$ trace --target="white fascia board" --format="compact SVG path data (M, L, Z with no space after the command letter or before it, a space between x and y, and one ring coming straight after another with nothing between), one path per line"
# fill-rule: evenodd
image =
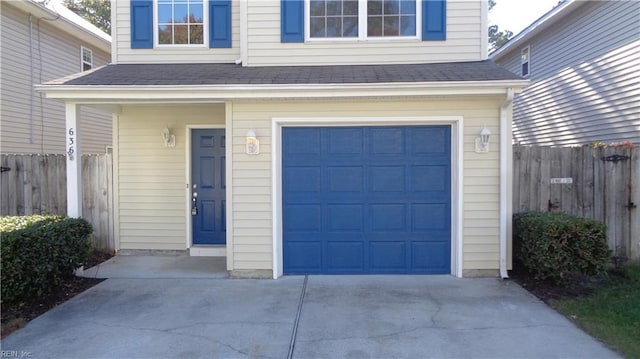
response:
M89 86L54 85L38 85L35 90L46 93L47 98L62 99L79 103L111 103L186 102L212 102L242 99L293 99L316 98L339 98L437 96L478 96L505 95L508 88L522 89L529 84L529 80L509 80L505 81L456 82L408 83L359 84L295 85L224 85L170 86Z

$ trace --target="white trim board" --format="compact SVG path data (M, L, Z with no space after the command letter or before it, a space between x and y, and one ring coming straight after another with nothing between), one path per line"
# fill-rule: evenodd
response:
M423 117L356 117L334 118L272 118L272 187L273 239L272 243L273 259L273 279L283 276L282 191L282 127L330 127L353 126L407 126L430 125L451 125L451 199L452 204L451 213L451 274L457 277L462 277L463 267L463 229L462 225L463 213L463 138L464 120L462 116L427 116Z

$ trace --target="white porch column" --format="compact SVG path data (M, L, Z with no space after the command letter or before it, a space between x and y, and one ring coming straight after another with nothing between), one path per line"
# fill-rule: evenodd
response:
M66 151L67 159L66 163L67 193L67 216L79 219L82 215L82 173L81 154L79 148L79 127L80 123L78 118L79 110L79 106L74 103L65 103L66 117Z

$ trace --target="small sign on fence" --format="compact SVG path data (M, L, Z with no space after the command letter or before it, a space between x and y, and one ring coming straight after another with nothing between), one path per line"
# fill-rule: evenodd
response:
M550 181L551 184L572 184L573 182L573 178L551 178Z

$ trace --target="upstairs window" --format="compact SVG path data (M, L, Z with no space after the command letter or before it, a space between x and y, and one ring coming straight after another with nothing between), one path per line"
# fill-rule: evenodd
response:
M358 36L358 0L310 0L310 36L314 38L354 37Z
M416 1L404 0L371 0L367 2L367 36L372 37L416 36Z
M158 45L196 45L203 46L205 43L205 29L207 25L205 13L206 8L203 0L157 0L156 14L157 24L157 35L156 37Z
M180 46L203 47L207 45L211 48L232 48L232 19L231 0L130 0L130 20L131 26L130 43L132 49L151 49L155 46L163 47L170 46Z
M81 71L87 71L92 69L93 67L93 59L92 50L84 47L81 47Z
M528 77L530 73L530 49L531 48L527 47L521 50L521 76L524 77Z
M408 0L308 0L309 38L313 39L328 38L357 38L361 39L374 38L404 37L415 38L417 34L417 24L419 23L420 7L421 1Z

